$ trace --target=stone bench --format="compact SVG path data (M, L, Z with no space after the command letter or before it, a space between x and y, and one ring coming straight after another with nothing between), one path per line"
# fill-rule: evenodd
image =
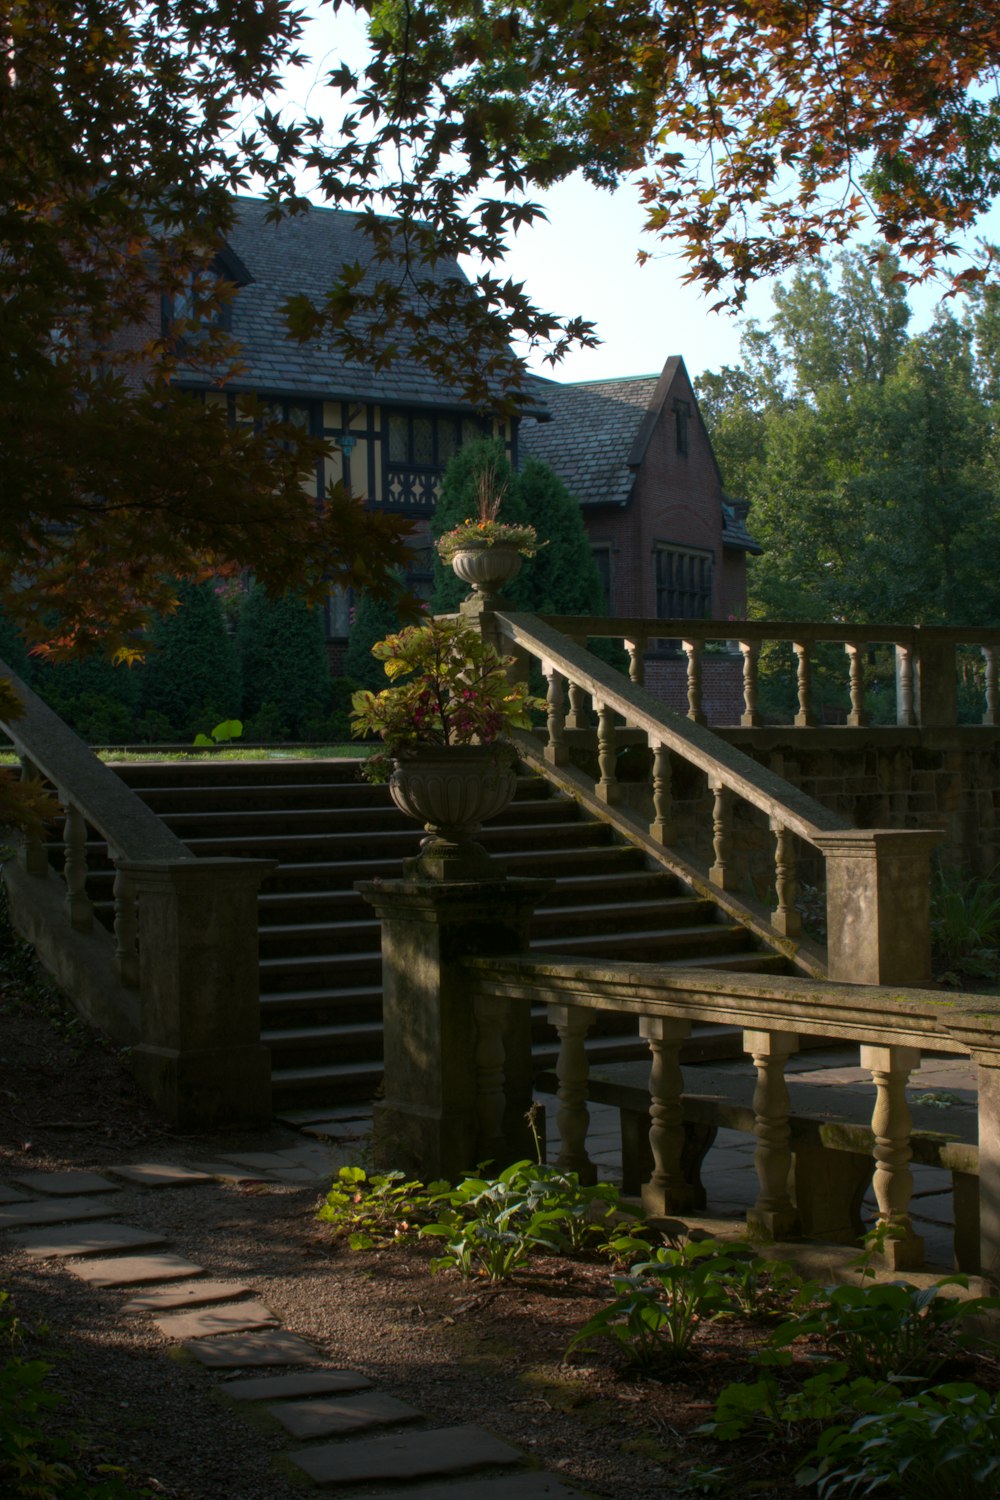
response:
M870 1124L875 1088L797 1082L794 1071L785 1074L791 1099L789 1122L793 1166L791 1188L804 1238L833 1243L855 1243L865 1232L860 1206L872 1178L874 1137ZM913 1104L912 1163L950 1171L954 1199L956 1268L972 1275L979 1271L978 1115L971 1105L936 1106ZM754 1069L685 1067L685 1089L682 1099L684 1138L682 1168L696 1207L705 1207L707 1200L700 1169L720 1127L754 1135ZM637 1196L654 1169L649 1140L649 1063L624 1061L591 1068L586 1089L589 1100L618 1108L621 1125L623 1190ZM542 1092L558 1092L556 1073L545 1072L535 1081Z

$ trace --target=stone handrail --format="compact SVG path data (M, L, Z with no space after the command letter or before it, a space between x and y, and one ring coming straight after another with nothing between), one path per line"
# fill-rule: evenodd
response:
M25 836L16 862L5 874L13 921L89 1020L133 1051L134 1067L147 1091L172 1124L195 1128L227 1119L267 1119L271 1109L267 1051L260 1046L256 937L256 894L261 878L274 866L268 861L200 858L29 688L1 661L0 677L8 679L24 710L19 717L0 722L20 758L22 779L51 782L63 811L62 846L63 899L54 896L48 850L40 832ZM105 841L113 869L113 938L97 922L88 889L88 827Z
M808 728L817 722L813 699L812 651L821 642L843 643L848 660L847 674L851 705L846 722L860 728L869 723L865 700L865 648L877 645L893 645L896 659L896 723L901 726L952 727L957 721L956 647L975 644L984 658L984 725L999 725L997 679L1000 656L1000 628L894 625L756 620L713 620L567 617L542 617L574 639L607 638L622 641L629 657L629 674L634 684L642 685L645 655L651 640L679 640L687 661L688 716L696 722L704 722L702 695L703 649L708 642L735 642L743 658L744 708L738 723L744 727L757 727L763 722L758 708L758 655L761 642L790 643L796 658L797 697L796 726Z
M566 732L593 728L588 703L596 710L599 776L591 784L592 795L628 835L632 820L618 812L622 789L616 771L616 715L645 739L652 757L652 817L646 834L650 844L665 849L674 839L671 805L671 757L678 757L703 773L713 794L713 862L706 875L711 885L726 893L738 883L732 860L733 799L743 800L765 815L775 838L775 908L770 917L772 933L780 939L797 939L801 933L793 836L806 840L823 854L827 875L828 976L856 983L923 983L930 974L929 854L940 835L932 831L859 830L692 719L677 714L547 622L530 615L496 612L487 618L503 649L539 663L548 683L546 741L539 753L553 769L569 766L571 749Z
M871 1123L878 1218L898 1236L887 1241L886 1258L895 1269L922 1265L923 1247L910 1222L912 1123L905 1092L908 1076L919 1064L921 1050L968 1054L979 1067L979 1264L982 1275L996 1284L1000 1272L1000 1001L993 997L834 984L793 977L669 969L649 963L583 963L579 959L524 955L464 958L463 965L481 1033L475 1054L490 1061L477 1077L477 1095L497 1093L504 1030L517 1037L518 1018L532 1004L544 1003L561 1042L557 1068L562 1167L593 1181L594 1170L586 1151L588 1063L584 1040L598 1010L634 1013L651 1051L649 1114L653 1172L642 1190L645 1209L663 1215L691 1209L691 1185L683 1169L681 1048L694 1023L715 1022L743 1028L744 1047L758 1071L753 1103L759 1195L749 1220L771 1235L795 1234L798 1216L790 1195L790 1102L783 1071L801 1036L829 1036L860 1043L861 1065L870 1072L876 1091Z

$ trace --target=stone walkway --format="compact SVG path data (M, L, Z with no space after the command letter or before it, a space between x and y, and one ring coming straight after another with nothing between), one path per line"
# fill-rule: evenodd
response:
M286 1457L306 1479L327 1490L381 1500L573 1500L582 1494L551 1474L529 1468L530 1457L474 1423L432 1428L417 1409L376 1389L360 1372L330 1367L307 1340L284 1329L250 1282L220 1280L157 1233L117 1221L114 1198L123 1183L157 1193L262 1177L298 1186L325 1187L341 1164L358 1157L357 1134L367 1123L340 1114L312 1141L275 1153L236 1153L219 1162L188 1166L159 1161L87 1171L29 1172L0 1182L0 1229L31 1259L58 1261L66 1272L93 1288L114 1289L126 1294L118 1315L150 1317L161 1334L184 1348L205 1370L207 1400L210 1381L231 1401L261 1406L286 1429L290 1445ZM335 1145L330 1135L349 1136L350 1150Z
M533 1470L527 1455L472 1423L434 1429L418 1410L378 1390L359 1372L330 1367L304 1337L284 1330L265 1302L266 1289L238 1280L225 1281L156 1232L117 1222L114 1197L123 1184L153 1194L259 1179L323 1190L343 1163L365 1161L372 1115L361 1108L339 1110L285 1112L280 1119L301 1133L293 1148L272 1152L236 1152L184 1165L158 1161L80 1171L28 1172L0 1183L0 1227L29 1257L57 1261L73 1276L92 1287L118 1289L126 1296L118 1315L149 1317L164 1336L182 1346L205 1370L207 1400L211 1381L233 1402L262 1406L288 1431L288 1460L313 1484L333 1491L366 1495L371 1500L558 1500L581 1495L550 1473ZM703 1167L714 1217L740 1219L757 1194L751 1137L722 1130ZM951 1197L946 1173L917 1168L915 1175L914 1224L927 1241L928 1260L948 1269L951 1255ZM603 1177L613 1178L621 1168L617 1112L606 1106L592 1106L588 1145ZM973 1082L968 1064L946 1059L925 1062L912 1089L956 1100L968 1096ZM848 1057L824 1066L806 1053L789 1064L801 1080L833 1087L866 1078ZM555 1122L554 1100L547 1100L552 1146Z

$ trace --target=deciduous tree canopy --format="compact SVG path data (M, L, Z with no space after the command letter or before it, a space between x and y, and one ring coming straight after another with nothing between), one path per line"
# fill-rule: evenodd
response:
M518 0L356 0L356 9L370 10L374 58L360 77L340 66L330 79L354 99L341 137L324 144L319 126L306 155L331 201L387 209L405 220L408 246L424 256L469 252L489 264L499 260L507 236L539 213L529 195L578 169L599 185L638 179L652 234L676 247L687 262L687 278L717 296L717 305L740 307L754 279L785 271L872 226L903 280L919 280L950 264L957 237L990 205L1000 184L1000 11L980 0L744 0ZM514 332L527 342L590 337L580 319L562 326L529 304L523 288L486 273L479 278L480 314L469 347L484 366ZM368 307L349 278L302 326L342 328L349 313ZM965 262L949 272L958 287L980 279L987 270ZM372 225L380 253L393 258L387 230Z

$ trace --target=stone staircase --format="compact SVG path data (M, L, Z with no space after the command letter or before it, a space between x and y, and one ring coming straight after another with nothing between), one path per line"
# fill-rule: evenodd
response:
M400 877L402 858L416 852L422 832L392 806L386 787L371 787L358 778L357 762L289 760L229 761L205 760L119 763L114 769L197 855L269 857L280 865L260 894L261 1032L272 1053L275 1102L283 1107L370 1097L380 1081L382 1052L380 934L375 916L352 887L357 880ZM595 959L624 958L727 969L783 972L785 959L760 947L746 929L724 918L710 901L696 897L675 877L662 870L538 776L524 775L512 806L481 833L484 846L503 859L509 874L548 877L557 882L532 924L532 949ZM611 1015L599 1019L588 1046L595 1061L638 1054L634 1022ZM89 888L99 918L111 925L111 869L96 839L88 846ZM535 1018L534 1043L539 1067L552 1065L556 1037L541 1014Z

